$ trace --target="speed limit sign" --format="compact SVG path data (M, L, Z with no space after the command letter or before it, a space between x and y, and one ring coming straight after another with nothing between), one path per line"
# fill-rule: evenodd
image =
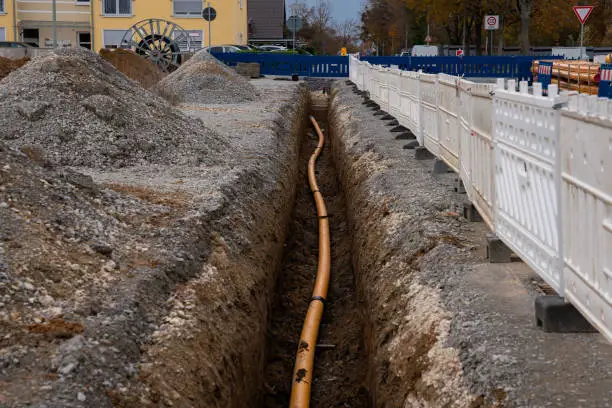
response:
M485 30L495 30L499 29L499 16L497 15L487 15L484 20L485 24L484 25Z

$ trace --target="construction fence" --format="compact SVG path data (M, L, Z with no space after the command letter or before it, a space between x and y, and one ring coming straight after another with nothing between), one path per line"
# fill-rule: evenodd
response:
M358 88L369 93L370 98L416 136L418 142L460 175L469 198L492 230L561 296L574 305L608 340L612 341L612 176L612 99L571 92L559 92L556 84L549 84L547 95L543 94L542 84L537 82L530 88L527 81L498 79L496 84L474 82L455 76L401 70L374 65L351 56L349 63L349 78Z

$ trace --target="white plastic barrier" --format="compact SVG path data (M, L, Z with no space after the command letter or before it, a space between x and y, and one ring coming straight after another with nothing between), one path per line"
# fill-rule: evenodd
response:
M398 69L391 69L387 72L388 86L388 108L387 112L393 116L397 118L400 116L401 103L400 100L400 93L401 71Z
M439 156L438 120L438 80L437 75L420 73L419 78L420 82L419 86L420 96L420 128L416 135L420 145L425 147L434 155Z
M458 84L460 78L442 74L438 75L438 133L440 158L446 162L455 172L459 173L459 141L460 127L458 115L458 110L460 103L460 94Z
M560 140L561 183L564 273L566 281L565 296L612 342L612 100L575 94L570 100L568 108L562 110Z
M379 104L381 109L385 112L389 113L389 82L391 74L387 68L382 68L379 72L379 90L380 88L379 96L380 100Z
M464 137L461 141L461 161L464 162L464 152L469 149L469 168L467 172L470 185L468 188L465 178L464 182L469 198L490 228L494 230L494 210L493 206L495 193L494 163L493 132L493 111L492 94L495 88L494 84L470 83L469 88L470 102L470 132L469 147L463 148Z
M399 119L400 124L409 129L416 135L419 133L420 125L420 107L419 84L419 73L410 71L401 71L400 88L400 111L398 121Z
M399 122L414 132L420 144L459 172L470 199L493 231L561 295L576 307L612 342L612 176L612 100L593 96L557 95L557 85L549 85L548 97L543 97L541 84L535 83L531 95L524 81L517 93L515 81L498 80L498 85L475 83L448 76L390 70L364 63L358 66L363 78L362 83L382 109L393 114Z
M529 95L527 82L520 82L520 92L515 92L515 80L508 81L508 90L503 90L503 80L496 90L494 98L494 131L493 135L495 155L495 230L498 236L541 276L550 285L563 297L564 286L560 260L560 228L558 180L559 176L557 150L559 135L559 111L554 106L560 104L553 85L549 85L549 97L541 97L541 85L539 96Z
M458 166L461 179L464 180L464 185L469 198L473 196L473 186L469 182L472 177L471 153L472 117L472 100L471 89L475 84L471 82L462 80L458 80L459 103L458 104L459 145Z

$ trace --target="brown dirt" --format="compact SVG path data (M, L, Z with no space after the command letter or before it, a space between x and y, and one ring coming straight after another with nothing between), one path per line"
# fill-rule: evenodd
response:
M330 144L328 142L317 164L317 177L320 188L324 195L330 219L332 254L332 277L318 341L318 345L327 345L317 350L311 400L311 407L367 407L369 397L365 384L366 374L361 311L355 290L354 274L351 264L351 239L347 225L345 200L333 167ZM317 268L318 236L318 222L315 205L307 181L307 160L316 147L316 139L312 131L301 146L300 176L295 206L278 283L276 300L273 306L267 353L265 380L266 393L264 406L268 408L286 407L289 401L292 373L301 329L312 291ZM325 125L320 116L320 125Z
M115 66L118 70L128 77L140 83L144 88L149 89L158 83L165 75L156 66L146 59L130 51L122 49L100 49L99 55Z
M31 58L25 57L18 59L11 59L3 57L0 57L0 79L1 79L9 75L13 71L21 67L31 60L29 59Z

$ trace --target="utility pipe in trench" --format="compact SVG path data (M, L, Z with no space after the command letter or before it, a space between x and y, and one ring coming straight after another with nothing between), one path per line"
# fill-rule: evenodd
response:
M310 404L311 387L315 353L316 346L319 329L329 285L331 258L329 223L327 211L323 197L318 187L315 172L316 161L322 151L324 144L324 137L316 120L311 115L310 119L316 131L319 140L318 145L311 157L308 164L308 176L309 184L315 200L319 223L319 253L317 274L313 293L304 323L298 347L295 366L292 381L292 389L290 401L290 408L308 408Z

